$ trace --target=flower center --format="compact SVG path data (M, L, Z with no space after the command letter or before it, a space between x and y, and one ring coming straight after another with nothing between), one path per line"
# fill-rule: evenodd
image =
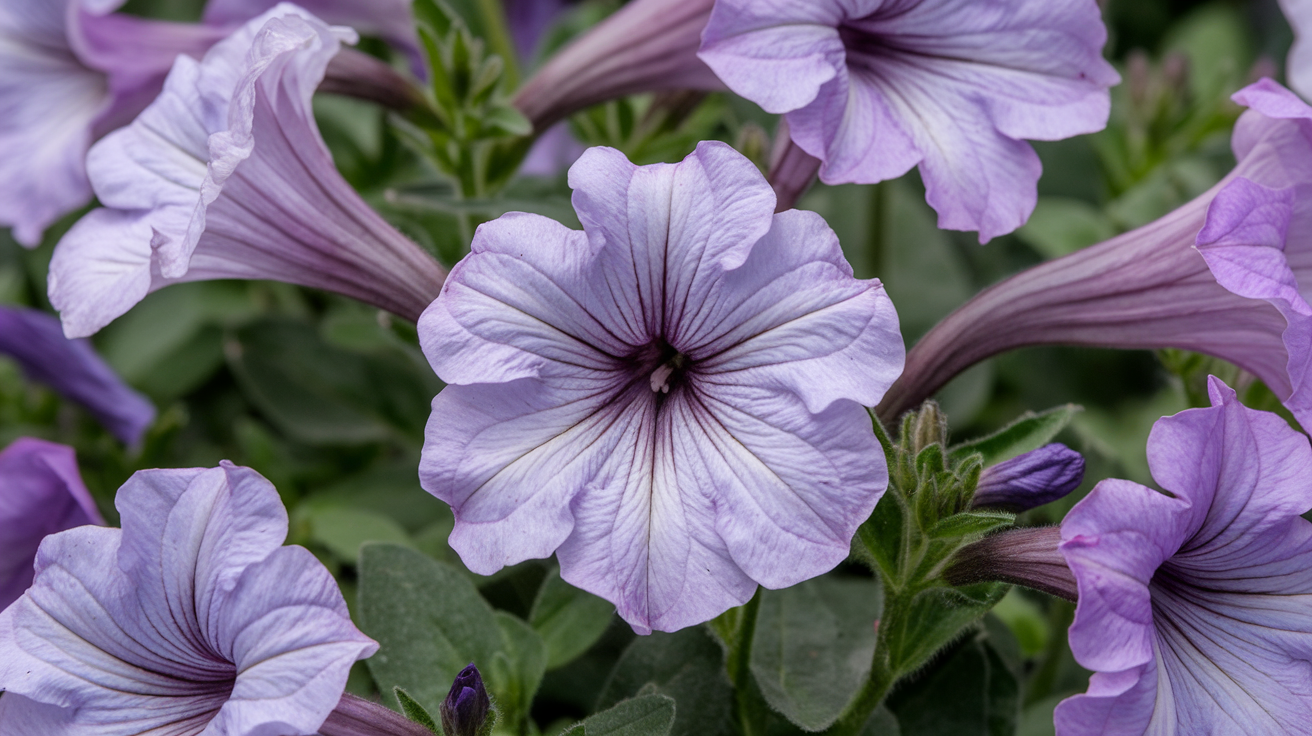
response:
M658 366L651 375L650 384L652 391L661 394L669 394L671 379L687 365L688 359L683 353L675 352L673 356Z

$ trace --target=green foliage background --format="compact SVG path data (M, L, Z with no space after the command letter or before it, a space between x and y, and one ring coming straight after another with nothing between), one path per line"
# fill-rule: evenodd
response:
M140 448L122 448L82 410L23 378L16 365L0 359L0 446L26 434L74 445L88 484L113 524L112 493L135 469L213 465L225 458L258 470L276 484L292 515L291 542L308 546L338 577L355 616L388 654L354 670L349 689L390 703L396 685L433 713L452 676L470 660L479 660L503 711L501 732L554 734L623 700L631 713L593 716L570 733L733 733L733 693L712 628L636 639L605 602L563 584L552 561L532 561L483 579L466 571L445 543L453 523L451 511L419 489L416 471L430 399L441 387L418 349L414 326L343 298L275 283L213 282L173 286L156 293L94 338L97 348L124 378L155 401L161 416ZM1036 146L1045 165L1037 211L1025 228L980 247L973 233L940 232L915 174L873 187L815 187L799 205L823 214L837 232L859 278L880 277L897 305L908 345L973 293L1011 273L1144 224L1209 188L1232 166L1228 133L1239 111L1227 96L1260 75L1280 77L1291 34L1274 1L1112 0L1104 5L1111 36L1107 51L1123 75L1106 132ZM1054 523L1099 479L1119 476L1150 484L1143 443L1155 419L1204 402L1203 381L1209 371L1246 386L1249 406L1277 409L1269 391L1219 361L1169 350L1160 354L1043 347L1000 356L959 376L939 396L957 441L996 430L1022 413L1070 403L1085 407L1058 438L1086 455L1089 473L1080 492L1027 515L1025 523ZM1064 643L1073 605L1013 589L984 621L899 687L866 727L869 734L1050 734L1053 706L1088 682ZM778 713L766 725L771 735L825 727L868 670L882 597L868 571L852 563L826 578L763 595L750 668L760 696ZM450 266L464 254L473 225L512 210L540 212L577 228L564 178L516 178L495 198L467 197L407 148L384 112L360 102L323 96L315 102L320 126L342 172L384 216ZM749 103L723 94L621 100L578 114L570 124L581 141L619 147L640 163L680 160L701 139L724 139L763 165L774 120ZM45 278L53 244L77 216L67 218L31 253L0 233L0 302L46 307ZM551 34L556 47L618 5L614 1L585 0ZM127 11L182 21L200 17L197 0L130 0Z

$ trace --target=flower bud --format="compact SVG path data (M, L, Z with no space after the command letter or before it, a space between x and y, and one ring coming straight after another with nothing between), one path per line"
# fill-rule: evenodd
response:
M997 507L1019 513L1062 498L1078 487L1084 477L1085 463L1080 454L1059 443L1052 443L985 469L981 472L973 500L974 507Z
M440 706L440 712L443 728L447 736L478 736L489 714L490 702L479 671L472 662L458 674L446 698Z
M988 581L1002 582L1024 586L1072 601L1077 599L1077 589L1074 576L1059 549L1062 540L1060 526L1012 529L986 537L959 550L944 572L943 578L951 585L961 586Z

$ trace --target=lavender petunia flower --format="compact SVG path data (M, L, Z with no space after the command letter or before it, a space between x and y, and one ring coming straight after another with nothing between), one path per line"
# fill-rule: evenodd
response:
M1155 479L1170 496L1127 481L1105 480L1063 520L1061 550L1076 578L1080 597L1069 641L1078 663L1095 671L1087 693L1063 701L1054 715L1061 736L1129 734L1200 734L1307 733L1312 713L1312 684L1307 673L1312 641L1312 524L1298 516L1312 507L1312 447L1277 415L1245 409L1230 389L1213 377L1208 385L1213 407L1186 411L1157 422L1148 441L1148 458Z
M989 467L981 472L973 499L974 506L997 506L1020 512L1046 504L1064 497L1077 488L1083 479L1086 463L1081 455L1060 443L1053 443Z
M0 7L0 153L0 224L13 226L15 239L29 248L38 244L45 228L61 216L88 203L92 194L84 163L91 142L130 122L158 95L174 59L180 54L198 58L243 22L275 4L268 0L214 0L207 9L207 24L191 24L159 21L114 13L124 0L15 0ZM386 36L415 59L420 59L408 0L307 0L307 4L330 22L340 22Z
M718 0L702 35L701 59L735 92L788 119L793 143L823 162L818 175L826 183L872 183L897 177L918 165L941 228L978 231L981 243L1017 228L1027 220L1035 205L1041 162L1025 140L1056 140L1101 129L1106 123L1110 104L1107 89L1120 79L1100 53L1107 35L1094 0L786 0L764 3L751 0Z
M104 520L82 481L73 448L32 438L19 438L0 453L0 610L5 609L22 595L32 584L34 573L33 567L39 544L47 535L84 525L104 525Z
M927 333L908 355L908 369L879 408L881 416L891 417L916 404L970 365L1003 351L1029 345L1070 344L1138 349L1172 347L1209 354L1232 362L1260 377L1306 426L1312 426L1312 319L1312 219L1312 109L1275 83L1265 79L1238 92L1233 99L1249 107L1236 125L1231 143L1239 164L1211 190L1153 223L1100 244L1029 269L981 292Z
M65 397L81 404L121 441L134 446L153 422L156 412L150 401L126 385L85 340L70 340L64 337L59 320L33 309L0 306L0 353L14 358L32 380L46 384Z
M90 335L127 310L151 291L176 282L222 278L270 279L336 291L414 320L437 294L446 273L432 257L381 219L339 174L312 118L311 97L342 40L355 38L350 29L329 27L296 6L281 4L212 48L201 62L179 56L161 95L133 124L110 135L91 150L87 165L98 197L109 209L95 210L78 222L58 244L51 265L48 290L70 336Z
M834 234L816 214L796 210L773 216L774 195L753 164L724 144L705 141L681 164L635 167L614 149L591 148L569 172L583 233L538 216L512 213L479 228L471 250L420 322L420 339L431 364L448 386L435 398L420 469L424 489L453 505L457 522L449 542L473 571L488 575L505 565L557 553L564 580L612 601L637 631L674 630L704 621L748 600L758 584L779 589L820 574L846 558L855 529L871 511L887 485L887 469L863 405L875 403L902 367L903 349L893 306L877 281L855 281Z
M303 547L282 547L289 523L276 489L255 471L225 462L214 469L152 470L137 472L117 493L123 529L81 527L46 538L39 549L34 586L0 615L0 719L0 731L9 736L43 736L56 733L96 733L108 736L225 734L229 736L313 735L340 700L351 664L378 648L352 625L342 596L330 573Z

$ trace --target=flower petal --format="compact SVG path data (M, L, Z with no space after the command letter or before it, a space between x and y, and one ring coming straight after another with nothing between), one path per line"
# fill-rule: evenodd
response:
M5 530L0 537L0 611L9 606L30 587L34 574L34 562L41 540L46 536L74 527L92 524L103 525L104 520L82 481L73 448L31 438L19 438L0 453L0 529Z

